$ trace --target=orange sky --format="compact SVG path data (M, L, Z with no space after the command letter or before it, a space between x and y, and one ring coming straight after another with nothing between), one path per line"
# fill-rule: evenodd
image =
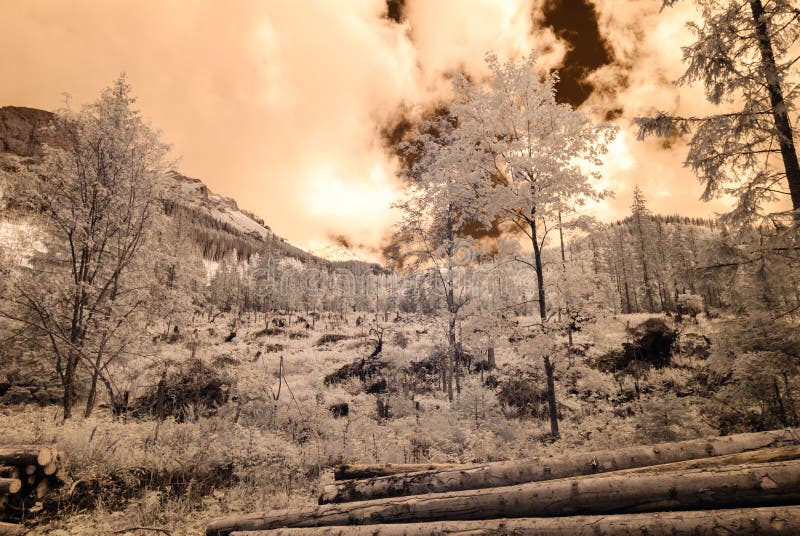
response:
M396 162L383 146L378 132L402 110L423 107L448 96L447 73L460 69L482 74L484 53L492 49L502 57L518 56L532 49L547 50L546 64L559 66L568 48L540 18L542 0L406 0L401 23L387 19L384 0L180 1L176 0L94 1L29 0L4 4L0 62L0 104L55 109L63 104L62 93L69 92L74 106L90 101L123 70L128 74L144 114L174 147L183 173L203 179L213 191L235 198L242 207L258 214L278 233L296 244L313 249L328 244L332 235L345 235L352 243L378 246L397 216L388 208L397 195ZM686 148L663 149L659 141L637 142L629 119L659 109L695 114L708 108L699 90L674 88L669 82L682 73L679 46L689 40L683 25L693 14L688 4L659 14L657 0L594 0L598 28L613 60L590 76L597 89L581 107L600 115L619 107L622 114L615 120L623 129L608 158L606 178L616 195L598 214L606 220L626 214L634 182L643 189L654 212L677 212L692 216L707 216L722 206L698 201L702 187L681 164Z

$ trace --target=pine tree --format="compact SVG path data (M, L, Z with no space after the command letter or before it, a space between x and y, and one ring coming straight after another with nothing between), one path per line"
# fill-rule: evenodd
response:
M794 211L800 210L800 170L790 115L798 89L788 86L787 81L793 75L800 32L800 11L788 0L695 0L703 19L700 24L688 23L697 40L684 49L684 61L689 65L679 84L703 83L708 100L716 105L729 104L737 106L737 111L720 113L703 117L679 117L660 112L652 118L637 118L640 139L652 134L668 137L692 134L686 163L705 185L704 200L727 194L735 196L738 205L727 216L737 223L751 223L758 215L764 203L789 196ZM666 6L674 4L678 0L663 0Z
M653 296L650 265L650 248L652 237L650 230L650 212L646 205L646 201L643 194L638 186L634 186L633 199L631 207L633 221L637 244L637 252L642 272L643 286L649 312L655 312L655 304Z

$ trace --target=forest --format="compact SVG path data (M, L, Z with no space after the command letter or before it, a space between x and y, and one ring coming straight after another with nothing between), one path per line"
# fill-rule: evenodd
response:
M603 222L596 207L616 193L600 172L620 127L558 100L558 73L543 69L536 53L510 60L487 53L485 80L455 74L447 103L421 111L392 141L404 195L394 203L399 217L382 246L382 262L325 259L280 237L264 221L181 172L160 132L146 121L127 76L121 74L90 105L51 112L7 105L0 113L0 534L263 534L642 534L713 534L716 526L741 534L795 534L800 527L800 267L800 167L795 143L799 9L784 0L698 1L702 20L692 24L694 42L683 50L686 72L676 83L702 85L715 114L684 117L657 111L635 120L641 143L653 137L686 143L685 165L697 176L705 200L724 199L730 210L699 217L655 213L643 190L634 185L625 218Z

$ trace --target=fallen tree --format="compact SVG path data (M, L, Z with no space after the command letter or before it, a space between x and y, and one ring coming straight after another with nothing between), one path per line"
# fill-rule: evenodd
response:
M0 478L0 495L14 494L19 492L22 488L22 483L19 479L15 478Z
M0 536L23 536L27 533L27 529L22 525L0 522Z
M588 478L529 483L516 486L374 500L351 503L322 505L312 509L289 510L228 517L209 523L206 536L226 536L235 531L299 527L400 523L528 517L550 517L612 513L616 514L670 510L710 509L793 504L800 500L800 460L707 469L696 469L658 473L642 473L598 475Z
M577 516L557 518L531 518L403 524L397 524L278 529L273 530L234 532L230 536L416 536L443 535L494 536L512 534L516 536L622 536L672 536L676 534L735 534L741 536L755 535L770 536L800 534L800 506L699 511L667 512L595 516Z
M463 466L463 464L343 464L337 466L334 471L334 479L338 481L354 479L363 479L401 474L416 472L456 469Z
M17 466L38 465L45 466L56 460L56 452L53 448L45 447L19 446L8 446L4 447L0 447L0 465L7 466Z
M793 429L752 433L653 445L636 446L619 449L536 458L515 461L459 466L450 469L384 476L360 481L344 481L324 487L319 500L320 504L333 503L432 493L500 487L583 475L596 474L625 469L650 466L681 461L741 453L755 450L800 444L800 429Z

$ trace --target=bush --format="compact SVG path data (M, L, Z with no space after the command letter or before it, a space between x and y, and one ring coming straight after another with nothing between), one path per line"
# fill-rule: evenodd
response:
M671 361L673 345L677 339L678 333L659 318L652 318L633 328L628 328L630 342L624 342L621 350L614 350L598 358L596 364L598 369L605 372L633 372L649 367L660 368L670 365Z
M132 414L137 415L149 415L164 418L172 415L179 422L186 422L191 415L195 421L198 417L214 415L218 407L227 402L232 381L230 377L206 365L200 359L192 359L178 370L164 374L158 384L152 387L142 396L137 398L132 406Z
M315 342L313 346L317 347L332 343L338 342L344 340L351 338L347 335L341 334L324 334Z
M724 434L765 430L800 425L800 416L795 402L800 394L800 336L795 325L788 321L773 318L767 314L755 314L726 323L720 331L720 342L714 346L711 355L707 362L709 371L708 385L717 392L707 404L704 412L708 419Z
M543 371L519 368L514 367L501 373L497 380L497 398L502 407L513 409L518 417L531 417L543 419L548 417L547 384Z

